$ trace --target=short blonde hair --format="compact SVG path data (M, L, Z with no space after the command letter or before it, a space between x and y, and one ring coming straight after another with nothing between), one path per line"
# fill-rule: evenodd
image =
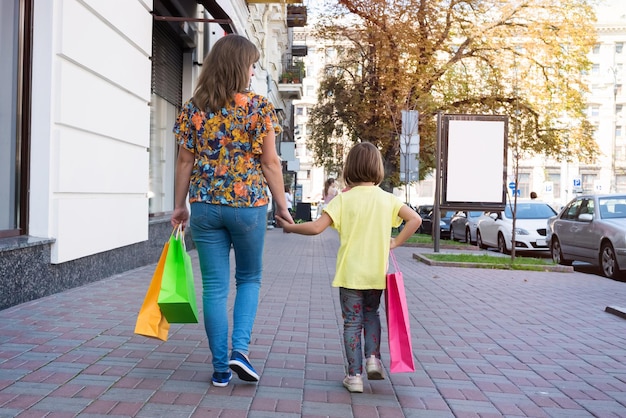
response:
M239 35L229 34L219 39L214 45L204 60L192 101L200 110L216 112L228 105L233 99L236 93L245 92L249 86L249 68L260 58L260 53L254 44L245 37Z
M357 183L366 182L372 182L377 185L383 181L384 177L384 166L381 153L375 145L369 142L362 142L353 146L349 152L344 165L343 176L347 185L351 186Z

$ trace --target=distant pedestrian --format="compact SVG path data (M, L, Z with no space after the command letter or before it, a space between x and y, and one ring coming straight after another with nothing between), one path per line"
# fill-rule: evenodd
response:
M536 197L538 197L536 192L532 191L530 194L530 199L533 200L538 198Z
M291 190L289 186L285 185L284 191L287 208L292 215L293 217L293 195L291 194Z
M175 178L175 207L171 217L172 225L184 225L189 221L199 260L202 275L204 324L212 356L213 369L212 382L214 386L226 387L232 377L231 368L244 381L255 382L259 380L259 375L250 363L248 356L252 330L257 311L263 267L262 263L268 212L268 186L272 193L277 215L281 216L285 224L292 222L285 199L282 165L275 146L276 133L281 129L273 106L266 98L248 90L260 53L253 43L240 35L226 35L215 43L204 61L193 98L185 103L174 126L175 137L179 146ZM232 352L229 358L229 337L228 302L230 287L230 247L234 248L236 293L232 314L233 322L231 341ZM191 209L191 217L186 205L187 194Z
M377 187L385 177L382 157L378 149L368 141L354 146L348 154L343 171L345 180L350 189L349 193L342 193L330 201L319 218L314 221L294 225L277 215L277 221L285 231L306 235L317 235L330 226L339 231L340 245L337 257L336 273L332 285L338 287L344 322L343 337L345 351L348 362L343 384L349 392L362 392L363 349L366 360L365 368L369 380L385 379L381 359L380 350L381 328L379 310L381 295L386 286L386 275L389 251L405 242L420 227L421 219L417 213L392 194ZM390 237L392 227L398 227L403 219L406 227L394 238ZM361 341L362 332L364 339L363 348Z
M325 181L324 191L322 196L324 204L325 205L327 205L333 198L337 196L339 192L338 191L335 180L334 178L328 178L326 182Z
M339 192L334 178L330 177L325 181L324 188L322 194L322 201L318 203L317 217L319 218L327 204L336 196L340 193Z

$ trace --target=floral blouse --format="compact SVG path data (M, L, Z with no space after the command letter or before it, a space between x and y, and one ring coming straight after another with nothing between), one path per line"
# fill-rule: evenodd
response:
M201 202L238 207L254 207L267 205L269 201L266 181L262 173L260 160L263 142L269 130L273 129L277 134L281 132L273 105L264 97L251 92L236 94L234 101L218 113L207 113L197 108L190 99L184 104L173 129L177 143L196 155L190 181L189 202Z

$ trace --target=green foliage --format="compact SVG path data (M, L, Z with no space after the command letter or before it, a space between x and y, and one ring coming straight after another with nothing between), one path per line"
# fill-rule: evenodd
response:
M316 163L336 172L343 162L344 154L355 141L368 141L377 145L383 154L389 183L398 184L400 116L403 109L418 110L420 114L420 179L435 166L436 113L504 114L510 116L509 143L516 154L539 153L559 159L573 159L590 162L598 152L593 136L593 128L585 118L585 93L587 88L582 75L591 67L586 55L595 43L594 16L589 0L566 2L555 0L529 0L522 2L494 0L467 0L459 3L442 0L409 0L398 2L383 0L339 0L339 6L329 12L318 28L317 36L336 48L337 60L329 64L321 81L317 104L312 111L312 133L308 145L313 150Z

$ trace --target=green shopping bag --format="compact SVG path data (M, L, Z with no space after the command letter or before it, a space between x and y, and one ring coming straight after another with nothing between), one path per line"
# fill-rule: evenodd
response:
M158 299L158 304L162 313L169 323L198 323L198 312L197 308L193 274L191 259L186 250L184 239L184 232L180 224L170 238L169 247L165 262L161 284L161 288Z

